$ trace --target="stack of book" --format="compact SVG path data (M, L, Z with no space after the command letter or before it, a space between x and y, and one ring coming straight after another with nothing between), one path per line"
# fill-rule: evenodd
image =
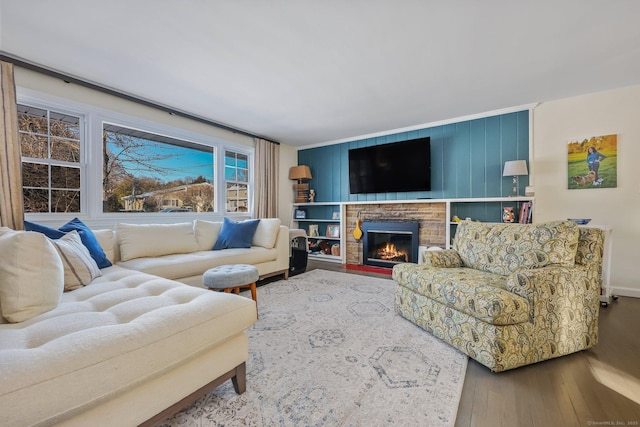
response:
M519 218L519 223L524 224L526 224L531 223L532 211L532 201L522 202L520 209Z

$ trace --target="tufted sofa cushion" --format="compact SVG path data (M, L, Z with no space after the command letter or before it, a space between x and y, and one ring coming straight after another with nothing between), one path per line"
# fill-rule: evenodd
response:
M459 254L465 267L486 271L502 275L507 275L521 268L529 269L555 265L570 267L574 265L577 251L580 232L577 224L569 221L557 221L538 224L515 225L511 224L494 224L466 221L462 221L458 226L455 237L453 247Z
M0 425L32 424L42 420L54 420L92 402L97 403L150 378L158 377L185 361L245 330L256 321L255 303L249 299L188 286L169 280L114 266L102 270L103 274L87 286L65 294L56 308L35 318L18 324L4 325L0 342L0 408L12 408L0 414ZM38 405L32 405L34 396L40 396Z

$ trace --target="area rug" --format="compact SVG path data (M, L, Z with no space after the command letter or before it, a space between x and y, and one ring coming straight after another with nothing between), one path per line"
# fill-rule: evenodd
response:
M466 356L396 314L393 308L393 293L395 286L393 280L322 270L314 270L288 279L258 287L259 320L249 331L249 359L247 363L247 391L241 395L236 395L230 380L163 424L167 426L346 426L452 426L455 421L467 364Z

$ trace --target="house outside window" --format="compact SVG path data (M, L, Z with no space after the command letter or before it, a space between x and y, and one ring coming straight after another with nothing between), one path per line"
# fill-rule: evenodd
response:
M214 212L214 173L215 151L213 147L108 123L103 123L103 212Z
M81 211L81 179L84 166L81 156L83 117L58 111L18 104L18 116L20 143L21 142L24 207L26 213L77 213Z
M226 149L224 158L225 167L224 172L226 188L226 212L249 212L249 155L235 152Z

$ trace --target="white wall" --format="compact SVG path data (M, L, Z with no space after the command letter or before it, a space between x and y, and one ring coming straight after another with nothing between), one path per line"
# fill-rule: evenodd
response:
M640 297L640 86L625 88L543 103L533 109L533 151L532 176L535 189L535 222L569 218L592 218L592 224L610 224L613 228L613 241L611 283L613 294ZM569 139L617 133L618 137L617 188L597 188L574 190L567 190L567 143Z
M291 146L292 145L281 144L280 149L280 154L279 195L279 204L278 209L279 213L279 217L284 225L291 227L292 213L292 204L294 200L293 186L294 182L288 179L289 169L298 164L297 153L297 147Z
M16 86L33 90L66 99L103 108L109 110L176 127L201 134L223 139L238 144L249 146L255 146L252 138L199 122L175 115L130 101L106 94L72 83L66 83L59 79L47 76L43 74L21 68L15 67L15 74Z

